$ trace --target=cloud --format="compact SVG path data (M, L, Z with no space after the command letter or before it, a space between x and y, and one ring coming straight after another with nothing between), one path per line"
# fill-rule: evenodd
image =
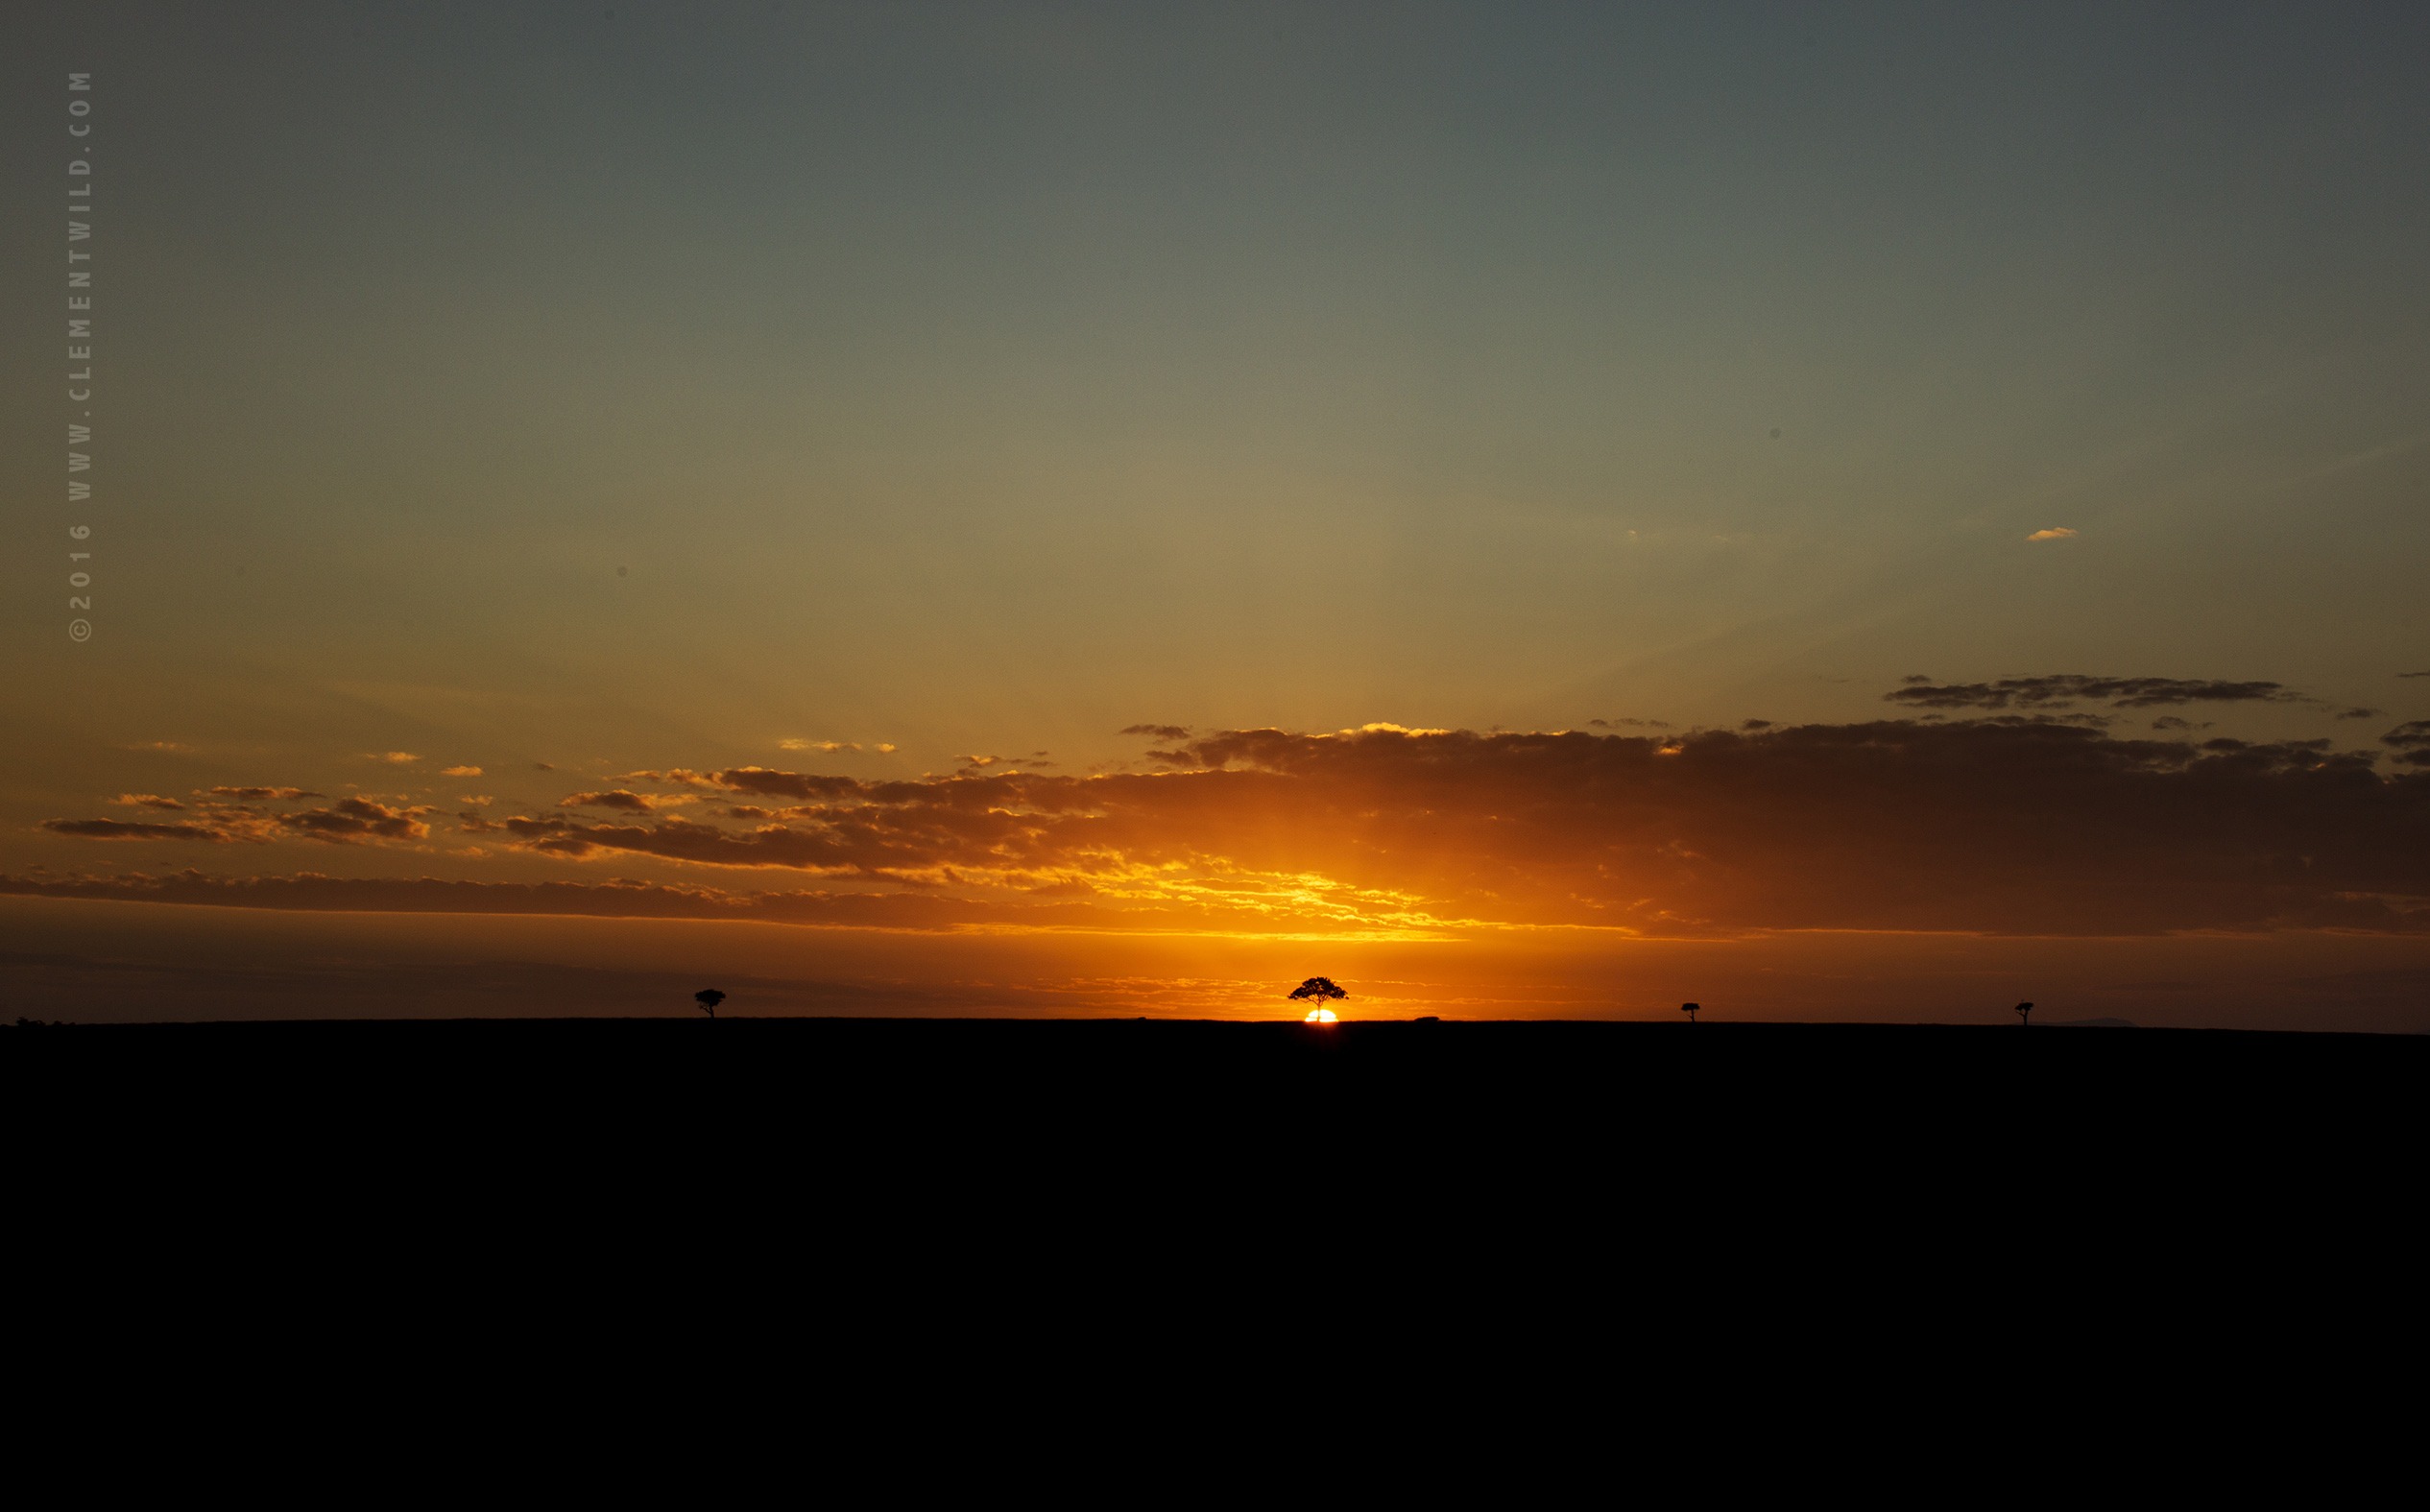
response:
M1191 733L1189 727L1176 725L1137 724L1124 728L1119 732L1125 735L1143 735L1165 741L1179 741L1187 739Z
M494 798L490 795L461 795L458 801L470 805L484 807L491 805L494 803Z
M560 800L558 807L593 807L642 812L699 802L695 795L646 795L619 789L604 791L576 793Z
M132 744L123 748L132 751L144 751L180 754L189 753L194 749L189 745L173 741L154 740Z
M2396 674L2401 679L2430 678L2430 670L2425 670Z
M166 810L183 810L187 806L180 801L158 795L138 793L124 793L109 801L116 806L139 806Z
M458 765L445 768L442 775L458 778L479 777L483 775L483 768L476 765Z
M857 743L842 742L831 740L815 741L794 738L786 738L779 742L780 749L796 752L816 751L824 753L857 752L863 748Z
M671 780L680 776L696 783L729 791L806 800L836 796L855 790L859 786L850 779L808 775L747 765L703 776L683 772L669 774Z
M394 807L373 799L355 797L341 800L326 807L282 813L268 812L241 804L205 804L198 820L167 824L132 823L102 819L46 821L38 828L62 836L102 840L182 840L211 843L263 843L287 837L337 844L421 840L430 833L422 816L435 811L431 806ZM301 796L300 788L234 788L213 790L236 795Z
M55 819L43 822L39 828L52 833L80 838L106 840L185 840L221 843L236 838L213 826L190 823L136 823L99 819L75 821Z
M2074 529L2063 527L2052 527L2036 530L2025 538L2029 542L2035 542L2073 539L2078 538L2079 532Z
M1907 685L1884 695L1886 701L1916 708L2005 709L2012 707L2031 709L2065 708L2080 700L2105 701L2124 709L2211 702L2299 702L2302 696L2274 682L2235 682L2142 677L2126 678L2063 675L2005 679L1987 683L1939 684L1921 674L1905 678Z
M341 800L329 807L276 816L271 821L279 830L325 843L353 844L375 840L417 840L427 836L429 829L420 817L436 810L426 804L398 810L368 799L352 798Z
M647 812L654 806L649 799L626 790L576 793L560 800L558 807L580 807L587 806Z
M756 766L745 766L710 773L682 768L655 771L644 770L622 774L626 780L651 782L710 793L732 792L804 799L845 790L852 785L852 779L815 776Z
M2340 711L2335 717L2340 720L2355 720L2380 717L2386 711L2373 708L2356 707Z
M621 774L621 780L697 788L714 791L719 786L705 774L687 769L676 768L664 771L641 770Z
M209 795L231 800L252 801L275 800L291 801L308 797L315 798L325 796L319 793L292 786L214 786L207 790Z
M874 749L880 754L894 754L899 748L896 744L889 742L878 742Z
M503 834L522 850L577 858L611 852L648 854L671 860L729 868L769 867L883 874L883 865L861 866L854 859L860 850L827 833L795 830L780 823L746 831L728 830L714 825L673 817L646 826L572 819L551 816L514 816L498 821L467 817L462 822L467 832Z
M2382 741L2399 751L2398 760L2407 764L2430 767L2430 720L2409 722L2391 731L2381 737Z
M420 761L421 757L416 754L399 751L393 751L384 753L372 753L366 754L367 758L390 764L409 764Z

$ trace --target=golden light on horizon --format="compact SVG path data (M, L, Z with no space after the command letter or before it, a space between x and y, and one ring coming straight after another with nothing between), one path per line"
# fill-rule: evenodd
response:
M1332 1009L1320 1007L1310 1012L1304 1021L1311 1023L1331 1024L1337 1022L1337 1015Z

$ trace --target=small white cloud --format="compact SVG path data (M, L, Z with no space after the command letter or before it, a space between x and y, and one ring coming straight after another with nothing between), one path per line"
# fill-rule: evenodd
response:
M483 776L483 769L476 765L458 765L444 769L443 775L459 778Z
M875 749L881 754L893 754L899 749L895 743L880 742L876 745Z
M409 764L421 759L417 754L398 751L367 754L368 758L393 764Z
M2031 542L2063 540L2076 538L2080 533L2073 528L2059 527L2052 527L2038 530L2029 535L2026 540Z

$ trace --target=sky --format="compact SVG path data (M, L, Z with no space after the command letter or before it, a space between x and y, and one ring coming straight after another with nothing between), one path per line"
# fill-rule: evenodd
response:
M22 6L9 19L0 473L10 503L0 718L0 943L12 1012L53 1017L686 1010L693 977L747 982L735 1011L1279 1014L1298 978L1331 974L1363 1010L1653 1017L1693 996L1748 1017L1975 1020L2032 996L2068 1018L2430 1031L2430 17L2418 7L644 5Z

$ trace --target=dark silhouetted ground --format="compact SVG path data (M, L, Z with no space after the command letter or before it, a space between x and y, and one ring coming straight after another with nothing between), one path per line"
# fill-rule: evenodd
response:
M1502 1401L1519 1371L1540 1387L1638 1368L1657 1342L1719 1390L1798 1359L1830 1376L1873 1369L1887 1326L1904 1331L1908 1395L1936 1393L1946 1368L2071 1367L2099 1350L2174 1360L2244 1344L2255 1300L2303 1323L2322 1308L2370 1310L2406 1284L2430 1039L2136 1030L1520 1022L1345 1023L694 1019L226 1023L0 1029L20 1304L64 1320L115 1316L136 1297L170 1337L205 1326L233 1353L274 1312L342 1358L392 1317L402 1347L479 1322L469 1351L538 1349L611 1377L669 1339L710 1343L784 1379L862 1379L831 1352L847 1336L914 1402L977 1351L1056 1372L1084 1332L1131 1361L1071 1389L1122 1401L1140 1371L1264 1369L1292 1384L1369 1359L1398 1379L1456 1379L1479 1402Z
M2151 1177L2224 1163L2353 1162L2418 1131L2430 1038L2019 1027L1543 1022L1349 1022L1323 1029L1285 1022L689 1019L686 1020L216 1023L0 1030L0 1065L20 1149L68 1148L164 1162L475 1161L580 1174L598 1167L784 1168L820 1181L900 1159L1029 1177L1107 1164L1302 1162L1343 1172L1445 1177L1474 1166L1576 1171L1614 1181L1693 1170L1717 1183L1812 1165L1865 1169L2146 1171Z

